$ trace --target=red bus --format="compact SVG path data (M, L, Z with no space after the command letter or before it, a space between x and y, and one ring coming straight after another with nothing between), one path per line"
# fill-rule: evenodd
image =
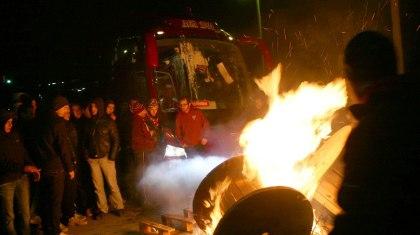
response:
M115 94L114 99L125 100L135 97L146 103L150 98L158 98L163 112L176 111L176 100L182 96L189 97L197 108L208 110L232 110L245 105L253 86L252 78L258 73L260 74L272 68L272 59L263 41L244 36L237 39L219 27L216 23L203 20L173 18L162 20L145 29L139 34L130 37L118 38L115 45L112 66L112 80L110 84L108 94Z

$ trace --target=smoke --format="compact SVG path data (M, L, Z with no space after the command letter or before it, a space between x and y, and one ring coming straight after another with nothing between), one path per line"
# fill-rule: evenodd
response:
M179 214L184 208L192 208L192 203L195 192L200 183L209 172L219 164L228 159L223 157L212 156L207 158L198 157L187 159L178 159L165 161L152 165L147 168L143 177L138 186L146 189L146 196L150 204L159 206L160 210L164 213L175 213Z

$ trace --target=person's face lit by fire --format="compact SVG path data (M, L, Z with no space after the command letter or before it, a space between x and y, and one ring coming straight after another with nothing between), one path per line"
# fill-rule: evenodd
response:
M151 117L156 117L158 112L158 106L152 106L150 107L149 108L149 113Z
M91 103L91 108L90 112L91 110L91 115L94 116L96 116L98 113L98 109L95 103Z
M148 113L146 109L143 109L142 111L137 114L142 118L145 118L146 117Z
M10 133L12 131L13 123L13 119L11 118L7 120L4 125L3 129L6 134Z
M69 119L70 121L70 109L69 105L66 105L64 106L59 109L55 111L57 115L58 116L68 121Z
M73 116L77 119L80 119L82 115L82 111L80 105L74 104L76 105L72 105L72 108L71 106Z
M191 104L186 100L184 99L179 102L179 107L182 112L187 113L190 111L190 106Z
M114 113L115 109L115 104L111 103L109 103L106 108L106 113L109 115Z

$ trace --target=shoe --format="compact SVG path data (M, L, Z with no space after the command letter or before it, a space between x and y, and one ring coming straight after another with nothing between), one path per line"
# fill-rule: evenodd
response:
M87 225L87 220L79 219L75 216L74 216L70 218L69 221L68 225L72 226L77 225L75 226L82 225Z
M76 213L74 217L79 220L87 220L87 216L82 216L84 215L78 214Z
M68 227L61 223L60 224L60 228L61 232L65 232L64 233L68 232L69 228L68 230Z
M112 211L112 215L113 214L116 216L121 217L123 214L123 209L119 209Z

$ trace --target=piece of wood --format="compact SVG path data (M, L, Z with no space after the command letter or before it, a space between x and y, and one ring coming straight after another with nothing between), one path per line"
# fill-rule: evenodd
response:
M181 225L181 230L189 232L192 232L194 228L195 220L191 218L186 218L182 215L168 214L163 214L162 216L161 214L162 223L168 226L174 227L176 221L177 222Z
M175 228L162 224L146 219L141 219L139 223L139 225L140 233L146 235L158 234L161 235L171 235L175 232Z

